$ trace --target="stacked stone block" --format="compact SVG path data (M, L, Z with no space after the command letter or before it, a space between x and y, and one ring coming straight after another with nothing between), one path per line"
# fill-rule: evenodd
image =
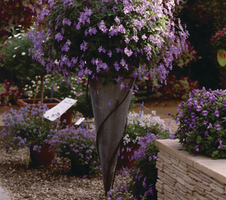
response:
M183 160L181 160L174 155L170 153L172 151L164 151L168 149L163 149L159 148L158 158L156 166L158 170L158 180L157 178L156 188L158 192L158 200L208 200L206 199L215 200L226 200L226 184L209 176L209 175L204 173L200 170L199 170L187 163Z

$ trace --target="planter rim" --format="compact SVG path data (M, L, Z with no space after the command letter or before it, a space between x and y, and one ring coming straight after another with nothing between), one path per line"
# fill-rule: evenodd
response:
M218 181L223 183L226 184L226 159L220 159L214 160L211 158L207 156L198 154L199 155L192 155L188 153L185 149L179 142L179 139L163 139L159 140L156 140L154 144L158 147L161 152L165 152L164 151L173 156L195 168Z
M42 100L47 101L49 101L49 103L45 103L45 102L42 104L43 103L38 103L40 100L40 98L36 98L35 101L34 105L35 104L36 105L38 105L36 104L41 105L46 104L48 107L48 108L52 108L53 107L62 101L56 98L52 98L52 101L56 101L54 102L50 102L51 98L46 98ZM30 105L28 104L33 105L33 101L33 99L17 99L16 103L18 103L16 104L22 107L25 107L25 105L23 104L27 103L28 105Z

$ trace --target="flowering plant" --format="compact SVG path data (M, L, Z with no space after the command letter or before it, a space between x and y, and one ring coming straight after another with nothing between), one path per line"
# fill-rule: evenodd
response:
M226 27L224 28L220 31L218 31L215 33L216 34L212 36L210 40L211 41L211 45L213 46L215 50L224 49L225 49L226 45Z
M176 135L179 139L179 141L186 149L189 153L193 154L200 153L205 155L210 156L214 159L221 158L226 158L226 138L225 134L226 130L226 117L225 113L226 107L226 98L225 100L226 90L214 90L213 92L210 88L208 91L204 88L201 90L193 90L189 95L189 99L185 102L178 106L178 110L176 114L171 116L179 123L178 129Z
M95 130L87 129L89 128L84 129L80 128L76 129L76 128L72 126L73 127L66 127L66 128L59 131L51 138L50 143L56 151L60 157L67 158L71 160L72 173L76 174L80 173L82 175L87 174L84 170L87 166L88 168L87 173L91 173L97 172L100 166L100 164L98 160L98 153L96 147L96 137Z
M172 13L174 9L174 1L168 1L164 3L156 1L108 0L89 0L85 1L81 0L58 0L56 1L50 1L50 10L43 10L38 19L43 20L45 15L47 15L46 22L47 28L47 32L44 31L34 34L33 40L34 44L34 54L33 58L42 63L46 68L47 72L60 72L69 77L72 68L80 78L85 74L91 75L93 77L102 73L107 74L105 81L106 86L111 81L116 84L123 77L127 77L133 72L134 77L141 78L143 69L143 74L150 74L151 77L158 78L163 81L168 73L169 69L172 69L172 60L182 51L184 42L188 35L181 25L179 19L177 23L174 19ZM134 69L139 66L140 63L143 67ZM121 88L126 86L121 82ZM175 28L175 23L179 25Z
M133 112L130 111L127 116L127 126L124 138L123 139L123 146L134 145L138 144L140 137L146 136L145 135L149 132L150 132L157 135L157 134L161 133L161 131L165 129L165 127L164 120L159 117L160 116L155 116L157 112L153 111L152 110L152 114L142 114L140 118L139 114L133 111ZM167 131L163 133L166 133L167 135Z
M20 98L21 95L22 97L22 93L21 89L20 89L11 81L8 82L6 79L3 83L0 83L0 106L5 106L5 105L9 106L10 104L10 102L15 101L18 99L16 98Z
M15 150L21 147L29 147L33 146L33 150L39 150L43 144L47 144L51 137L56 134L57 130L60 129L60 125L59 120L52 122L44 118L43 115L48 109L45 104L38 107L29 105L25 107L22 107L18 110L10 109L10 113L3 113L3 122L5 127L0 133L0 137L4 139L5 145L5 150Z
M181 76L180 79L177 79L175 75L171 75L173 76L168 76L167 81L167 85L162 86L159 90L162 94L164 94L162 98L167 99L180 99L184 100L188 98L190 92L194 89L198 89L199 87L198 81L193 81L188 79L188 77L185 77Z

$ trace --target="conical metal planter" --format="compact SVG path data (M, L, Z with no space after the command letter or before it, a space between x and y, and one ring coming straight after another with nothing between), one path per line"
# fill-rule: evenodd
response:
M134 84L134 79L130 78L121 80L117 85L111 83L107 86L103 86L104 77L97 77L99 78L90 80L91 99L97 135L97 146L100 158L104 185L105 191L105 195L113 185L119 150L122 141L126 120L132 94L129 89L133 88ZM123 89L120 89L119 84L120 86L121 82L123 82L125 86Z

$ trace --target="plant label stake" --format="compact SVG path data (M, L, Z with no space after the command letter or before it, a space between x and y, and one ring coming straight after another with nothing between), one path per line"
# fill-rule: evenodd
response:
M138 125L140 125L140 119L142 115L143 105L144 107L144 101L142 101L141 109L139 118Z
M53 93L54 83L55 79L53 78L52 88L51 93L51 103L52 101Z
M83 118L81 114L81 118L74 124L76 125L80 125L82 122L82 130L83 128L83 121L85 120L84 116Z
M51 121L53 121L60 117L63 113L64 113L72 106L77 102L77 100L66 97L65 99L55 106L49 110L45 112L43 116L47 119Z

